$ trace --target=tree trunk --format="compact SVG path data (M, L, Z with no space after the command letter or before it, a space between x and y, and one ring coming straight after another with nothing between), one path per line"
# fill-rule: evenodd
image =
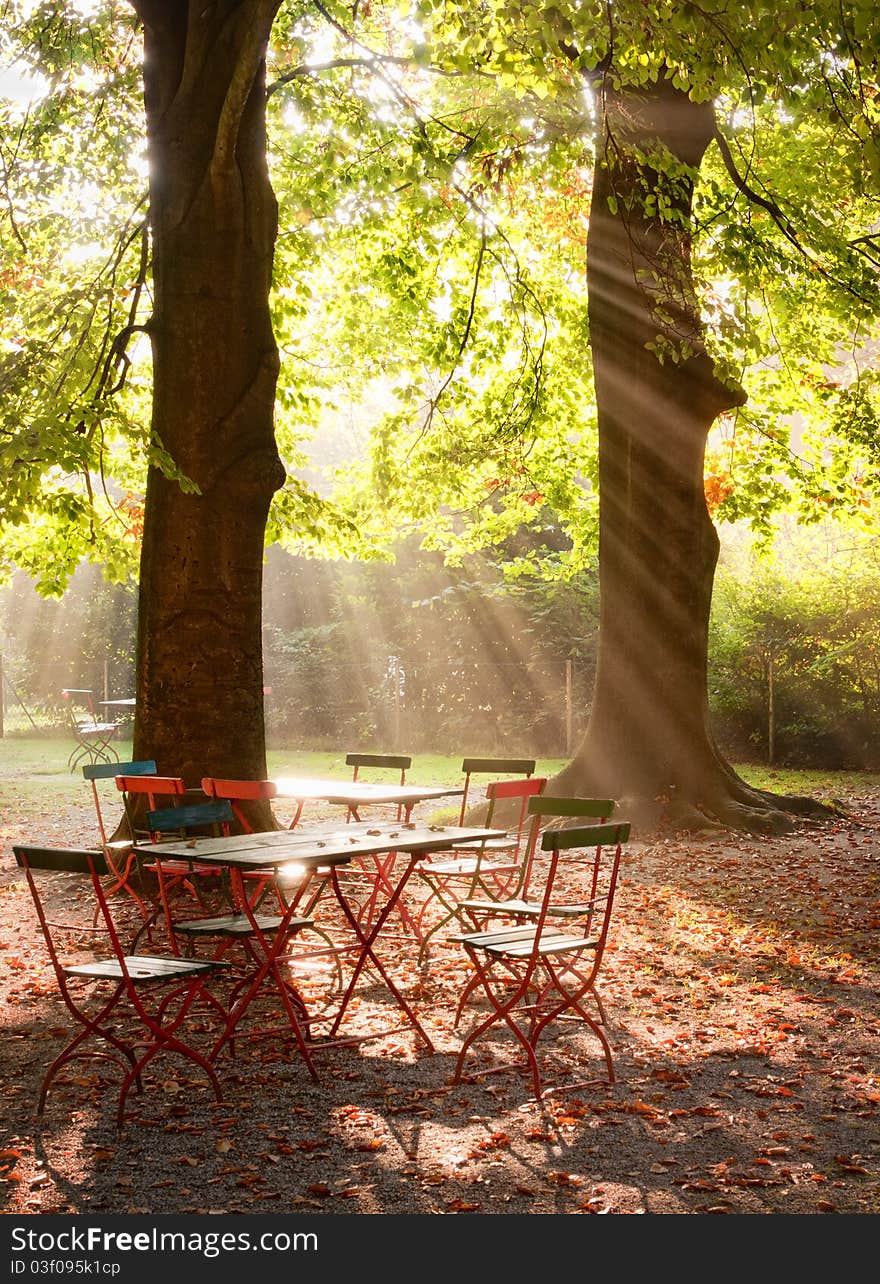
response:
M716 415L745 401L744 391L720 381L706 352L691 271L691 212L694 178L714 130L712 105L695 103L665 80L638 93L606 91L599 105L600 130L589 228L587 266L590 335L598 410L600 529L600 637L593 705L585 738L571 763L551 783L547 792L615 797L620 814L637 824L695 830L718 825L776 832L791 826L776 801L748 787L719 756L709 725L707 689L708 620L719 541L706 507L703 484L704 448Z
M267 172L265 128L265 52L278 0L131 0L145 28L144 83L150 169L150 218L153 248L154 313L149 325L154 363L152 438L187 480L183 485L154 466L149 469L140 574L134 757L156 759L160 773L179 775L196 787L203 775L257 779L266 776L261 629L262 570L265 528L271 498L286 478L274 441L274 401L279 361L268 308L278 211Z

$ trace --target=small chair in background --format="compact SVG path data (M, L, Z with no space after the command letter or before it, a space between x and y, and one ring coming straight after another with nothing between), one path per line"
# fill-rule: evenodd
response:
M76 742L68 759L68 767L72 772L86 757L91 763L98 762L110 763L118 760L118 755L111 743L117 732L120 724L115 721L100 721L95 712L91 690L66 688L60 692L64 701L69 725Z
M410 755L388 755L368 753L352 752L346 754L345 763L352 768L352 782L362 781L361 771L365 769L372 771L394 772L397 777L396 783L402 786L406 784L406 773L413 763ZM398 821L402 819L406 808L398 803L395 807L395 817ZM358 810L350 807L347 814L347 820L360 819Z
M465 757L462 762L461 769L464 779L464 790L461 802L458 822L460 826L465 824L465 819L468 808L476 805L473 798L472 784L474 776L490 776L495 779L531 778L536 770L536 759L488 758ZM482 800L487 801L484 788Z
M390 770L398 774L398 783L403 786L406 782L406 771L411 768L412 762L411 756L401 755L386 755L369 753L351 752L346 755L345 764L353 768L352 779L356 783L360 778L361 770L365 768L371 769Z

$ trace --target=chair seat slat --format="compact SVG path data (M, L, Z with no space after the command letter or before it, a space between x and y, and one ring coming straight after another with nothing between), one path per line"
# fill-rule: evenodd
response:
M175 933L179 935L193 935L242 937L255 934L255 929L245 914L230 914L200 919L180 920L175 923ZM254 920L261 931L275 931L282 921L281 916L271 915L255 915ZM313 925L314 920L306 917L293 917L288 925L290 931Z
M228 965L221 960L190 960L137 955L125 956L125 966L130 980L134 983L189 977L199 973L209 972ZM123 967L117 959L102 959L79 965L65 966L64 970L67 975L95 979L110 979L119 980L123 978Z

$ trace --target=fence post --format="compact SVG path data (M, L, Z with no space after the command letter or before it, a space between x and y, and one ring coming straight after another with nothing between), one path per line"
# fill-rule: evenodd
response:
M565 724L566 756L571 756L573 749L573 718L572 695L573 662L570 658L565 660Z
M393 674L394 690L392 744L394 748L399 751L401 740L400 736L401 728L401 694L400 689L401 669L399 657L395 656L393 660L394 665Z

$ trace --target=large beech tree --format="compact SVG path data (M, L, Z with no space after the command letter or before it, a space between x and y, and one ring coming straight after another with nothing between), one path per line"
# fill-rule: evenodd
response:
M278 210L267 172L265 126L265 53L279 0L131 0L144 26L144 93L148 139L154 306L148 326L154 354L152 431L186 479L183 485L153 466L148 476L140 576L134 756L155 758L160 770L180 775L196 786L202 774L251 778L265 777L261 621L262 564L267 516L272 498L286 477L274 440L274 403L279 360L268 307Z
M775 798L747 786L718 753L710 727L707 688L708 625L719 540L705 503L704 458L707 437L718 415L746 401L744 389L720 378L706 347L691 267L693 181L716 130L713 103L693 101L664 74L651 86L630 92L599 82L597 146L587 250L590 338L599 423L600 581L601 607L597 671L588 731L572 762L550 785L551 792L613 796L632 819L691 827L716 822L736 828L779 829L787 824L781 809L811 810L808 799Z
M712 104L693 102L665 78L641 94L602 87L587 253L590 338L599 418L600 614L599 652L593 704L587 734L572 763L552 784L554 791L615 796L626 815L673 802L678 811L698 805L723 821L733 818L733 778L715 751L708 722L707 637L718 537L707 510L702 477L706 435L720 412L742 403L744 392L720 380L705 347L690 265L692 179L715 132Z

